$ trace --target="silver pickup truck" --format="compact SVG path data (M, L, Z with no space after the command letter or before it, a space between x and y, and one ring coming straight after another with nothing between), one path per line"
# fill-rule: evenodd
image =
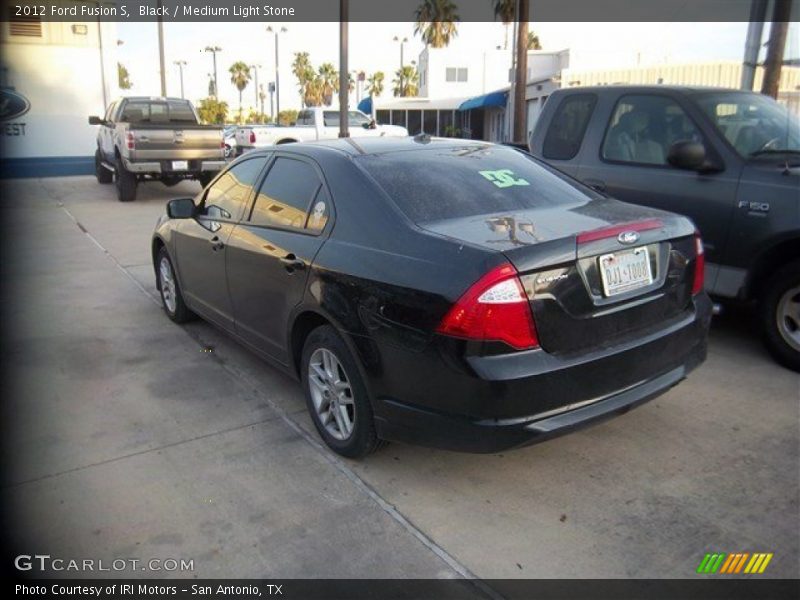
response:
M118 199L123 202L135 200L138 182L157 179L169 187L185 179L195 179L205 186L225 164L222 127L201 125L193 105L185 99L157 97L124 97L112 103L103 117L89 116L89 124L99 125L95 158L96 178L101 184L115 183Z

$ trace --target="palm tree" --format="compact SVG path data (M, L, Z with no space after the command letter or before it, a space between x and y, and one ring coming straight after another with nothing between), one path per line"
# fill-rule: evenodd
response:
M239 93L239 119L241 122L242 116L242 94L251 79L250 67L244 61L237 61L229 68L229 72L231 75L231 82L237 89Z
M297 52L294 54L295 58L292 64L292 71L298 81L300 97L304 107L306 104L305 100L308 83L314 78L315 74L311 65L308 52Z
M507 49L509 24L514 21L516 12L516 0L493 0L495 20L499 19L505 25L504 49Z
M393 79L393 92L394 96L407 97L416 97L418 93L418 87L419 75L414 67L406 65L399 69L395 73L395 79Z
M319 67L318 74L321 81L323 99L326 105L330 106L333 100L333 94L339 91L339 74L338 72L332 63L324 63Z
M423 0L415 12L416 23L414 33L420 35L424 43L435 48L441 48L447 46L453 38L457 36L457 24L460 20L456 10L456 5L450 0Z
M367 91L370 96L375 97L380 96L384 89L384 80L385 76L382 71L377 71L368 78L367 87Z
M311 76L306 82L303 97L303 106L320 106L324 103L323 84L323 79L312 71Z
M532 32L528 32L528 36L527 47L528 50L541 50L542 48L538 35L534 32L530 31Z

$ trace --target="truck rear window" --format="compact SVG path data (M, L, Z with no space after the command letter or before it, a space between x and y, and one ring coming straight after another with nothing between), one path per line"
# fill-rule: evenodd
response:
M504 146L482 145L436 148L435 143L417 150L358 156L356 160L379 184L407 216L416 223L541 208L548 208L588 201L589 197L575 185L519 151Z
M133 123L197 123L194 114L188 101L184 102L176 101L130 101L125 104L119 120L122 122Z

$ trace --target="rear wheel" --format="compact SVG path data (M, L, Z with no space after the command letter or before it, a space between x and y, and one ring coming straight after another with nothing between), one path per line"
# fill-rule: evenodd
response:
M793 370L800 372L800 261L795 261L779 270L769 278L765 287L765 291L760 303L760 315L765 344L772 355L779 363Z
M137 187L137 182L135 174L129 172L125 167L121 157L117 156L115 167L115 180L118 200L121 202L129 202L135 200Z
M177 323L184 323L191 320L195 317L194 313L185 305L179 284L175 275L172 263L166 248L162 246L158 253L156 267L158 275L158 281L162 301L162 305L168 317L173 321Z
M360 458L378 449L383 444L377 437L370 403L366 389L354 359L341 337L333 327L326 325L313 330L306 340L302 353L301 376L309 412L317 430L329 448L340 455L351 458Z
M198 180L203 188L207 187L213 178L214 177L213 173L204 172L198 176Z
M98 183L103 184L108 184L113 182L113 173L102 165L102 156L99 147L95 153L95 172Z

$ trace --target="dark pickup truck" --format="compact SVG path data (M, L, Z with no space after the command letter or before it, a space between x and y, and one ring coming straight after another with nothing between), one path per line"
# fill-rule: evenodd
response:
M598 191L627 202L678 212L691 218L700 231L705 245L707 291L718 298L755 302L764 341L777 362L800 372L800 125L786 109L771 98L751 92L708 88L615 85L564 89L554 92L545 104L528 144L532 154Z

